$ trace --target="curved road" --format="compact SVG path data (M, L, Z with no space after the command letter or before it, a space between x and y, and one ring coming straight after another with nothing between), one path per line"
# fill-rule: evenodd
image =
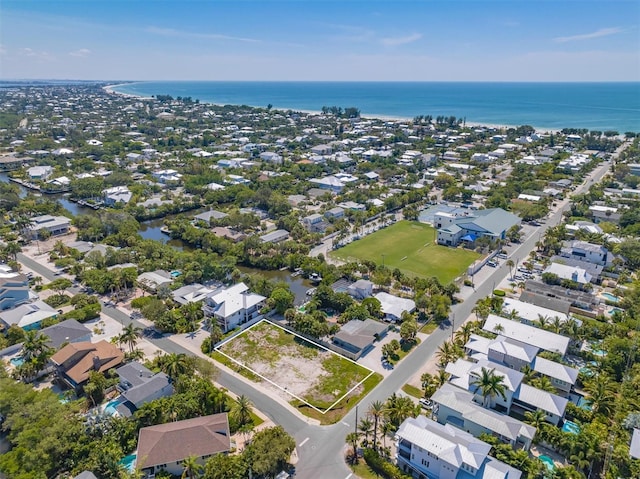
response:
M305 479L340 479L352 477L350 470L344 462L345 436L355 428L356 410L350 411L339 423L329 426L318 426L309 424L277 401L257 390L247 381L219 369L217 382L237 394L243 394L249 397L257 408L290 433L296 440L299 460L296 469L296 476ZM398 391L423 365L452 334L452 320L436 330L396 367L394 371L360 402L358 409L361 418L372 402L385 400L393 393ZM452 307L452 318L465 319L470 315L477 300L490 295L495 284L499 284L510 272L503 261L476 289L465 301ZM562 219L562 213L569 207L570 198L561 201L544 225L536 228L509 256L513 258L524 259L547 229L558 224ZM591 185L598 182L608 171L610 163L604 162L590 174L583 184L576 188L573 194L583 193ZM52 271L20 253L17 258L26 266L51 281L56 278ZM165 337L149 340L163 350L169 352L193 354ZM103 313L124 324L132 322L137 326L144 328L144 324L131 320L129 316L114 308L103 306Z

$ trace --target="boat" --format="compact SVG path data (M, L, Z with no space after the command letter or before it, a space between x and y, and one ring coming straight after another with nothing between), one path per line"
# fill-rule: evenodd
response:
M309 279L311 282L318 283L322 281L322 277L317 273L312 273L311 275L310 273Z

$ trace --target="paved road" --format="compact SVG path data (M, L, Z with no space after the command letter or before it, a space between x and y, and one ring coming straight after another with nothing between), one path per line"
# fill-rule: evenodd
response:
M371 403L378 400L383 401L407 383L410 379L437 350L442 343L451 337L454 327L469 316L477 300L490 295L495 285L499 283L508 275L509 271L504 262L488 276L464 302L456 305L452 309L451 321L435 331L398 365L392 373L386 378L366 397L361 401L357 411L353 410L339 423L329 426L320 426L310 425L281 404L252 387L249 383L223 371L219 372L217 382L237 394L243 394L249 396L256 407L278 424L282 425L295 439L298 446L298 454L297 477L308 479L340 479L349 477L351 473L344 461L345 435L354 430L357 412L361 418ZM558 224L562 219L562 213L569 207L570 199L564 199L550 216L546 223L533 230L529 236L513 250L509 257L520 260L525 259L547 229ZM576 188L574 194L580 194L587 190L590 185L599 181L609 169L611 163L607 162L596 168L583 184ZM21 254L17 257L26 266L47 279L55 279L54 272ZM150 339L156 346L167 352L191 354L188 350L165 338ZM129 316L114 308L103 306L103 313L124 324L133 323L144 329L145 325L129 318Z

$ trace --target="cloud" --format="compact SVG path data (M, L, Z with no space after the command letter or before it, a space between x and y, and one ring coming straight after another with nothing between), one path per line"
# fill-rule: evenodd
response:
M380 41L381 44L385 46L397 46L412 43L421 39L423 35L419 33L415 33L410 35L399 37L392 37L382 38Z
M145 32L157 35L173 37L218 40L224 40L251 43L260 43L261 41L257 39L242 37L231 36L222 34L212 33L196 33L178 30L171 28L166 28L152 26L145 28Z
M45 51L38 51L28 47L18 49L18 55L28 57L38 60L44 60L48 61L56 59L55 57Z
M37 56L37 54L33 49L29 48L23 48L19 50L19 53L24 56L31 56L29 57Z
M609 36L621 33L624 31L622 28L616 27L611 28L603 28L590 33L575 35L571 36L559 37L554 38L555 43L563 43L575 41L580 41L603 37Z
M84 57L88 56L91 52L89 49L83 48L70 52L69 51L69 55L75 57Z

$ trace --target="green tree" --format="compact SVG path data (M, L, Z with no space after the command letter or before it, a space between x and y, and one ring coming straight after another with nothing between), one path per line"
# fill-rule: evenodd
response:
M291 291L282 287L277 287L279 288L275 288L271 294L270 299L273 303L273 306L278 314L284 314L288 309L293 307L295 297Z
M280 426L270 428L262 429L255 434L251 442L246 449L246 457L253 473L259 476L274 475L278 472L283 469L295 447L295 440Z
M248 424L252 423L252 416L253 406L249 398L243 395L241 395L234 400L231 407L230 416L234 421L237 427L241 427Z
M417 334L418 328L417 322L413 319L405 321L401 324L400 331L400 335L403 341L410 342L415 340Z
M118 342L121 344L127 344L131 353L132 353L142 333L142 328L134 326L133 322L123 327L122 333L118 336Z
M198 462L198 458L194 455L190 455L183 461L183 465L184 469L181 478L183 479L187 478L191 479L195 479L201 477L204 469L204 466Z
M108 381L103 373L95 371L89 371L89 378L86 384L83 388L87 398L92 407L95 407L103 401L104 397L104 392L108 385Z
M174 380L188 373L193 370L193 364L185 354L170 353L161 357L159 363L161 370L164 372Z
M378 430L379 420L383 417L384 413L384 403L380 401L375 401L369 406L368 413L373 419L373 448L377 449Z
M504 383L504 377L496 374L495 369L491 369L482 367L480 376L473 379L470 383L470 385L475 387L473 392L476 393L479 391L483 397L483 407L491 407L492 403L494 397L499 396L504 400L506 400L506 394L505 396L506 387Z

